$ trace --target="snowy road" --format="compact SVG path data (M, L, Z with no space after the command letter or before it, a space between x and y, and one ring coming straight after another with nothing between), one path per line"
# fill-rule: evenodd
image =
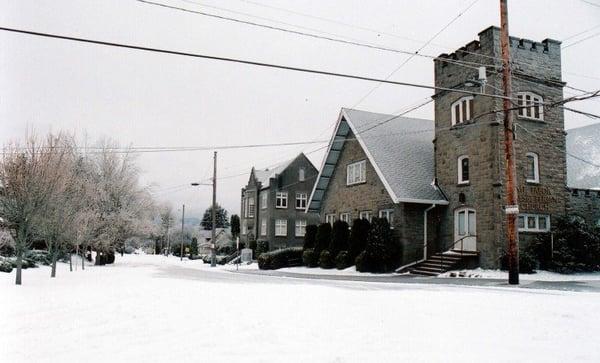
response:
M56 280L50 280L47 268L25 270L23 287L12 286L14 274L0 274L2 318L0 322L0 362L176 362L229 362L234 360L248 362L384 362L417 361L504 362L525 361L556 362L573 361L600 362L600 293L582 292L408 284L304 279L236 273L210 268L198 261L186 261L158 256L125 256L112 266L92 267L70 273L67 266L62 265Z

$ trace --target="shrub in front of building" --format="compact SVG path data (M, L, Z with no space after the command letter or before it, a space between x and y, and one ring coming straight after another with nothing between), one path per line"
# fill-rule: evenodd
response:
M365 219L355 219L353 222L349 238L349 247L348 252L352 262L361 252L365 250L366 244L367 239L370 228L370 222Z
M539 266L539 259L534 246L530 246L530 247L519 250L519 273L530 274L535 273L535 271ZM508 255L506 251L502 255L501 265L501 269L507 271L508 269Z
M352 266L352 261L351 259L348 251L343 250L338 253L335 260L336 268L340 270L342 270Z
M256 248L255 255L257 259L264 253L268 252L269 250L269 245L268 241L258 241L257 244Z
M549 266L548 269L556 272L565 273L600 271L600 228L596 226L586 223L584 219L575 217L569 218L556 218L553 229L554 239L552 255L550 263L544 262ZM542 245L549 245L549 236L545 236L546 241L541 242Z
M320 254L319 259L319 266L324 269L331 269L335 266L335 262L333 257L331 253L327 250L323 250Z
M393 271L399 266L401 253L400 246L396 244L392 236L392 232L389 224L385 218L373 218L368 235L365 249L355 260L357 270L361 272L371 272L380 273Z
M331 240L328 250L330 251L331 255L335 257L340 251L348 249L349 231L349 227L347 223L343 221L337 221L333 223L332 229Z
M262 253L258 258L258 263L259 269L266 270L271 270L278 269L286 267L292 267L301 265L304 251L301 247L292 247L290 248L286 248L269 252Z
M317 267L319 262L319 257L315 252L313 248L310 248L303 251L302 257L303 265L310 268Z
M310 249L314 249L316 243L316 239L318 227L315 225L306 225L303 248L305 250Z
M331 241L331 237L332 229L330 223L323 223L318 226L316 237L316 242L314 250L317 255L320 256L321 251L328 249Z

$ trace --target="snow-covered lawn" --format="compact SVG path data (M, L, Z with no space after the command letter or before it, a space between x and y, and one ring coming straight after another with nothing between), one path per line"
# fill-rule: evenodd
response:
M0 317L0 362L313 362L490 361L538 361L542 362L581 361L600 362L600 294L596 293L411 284L395 284L310 280L233 273L222 267L213 269L199 261L181 261L173 257L133 255L120 258L112 266L92 267L70 273L67 265L59 265L58 278L50 280L47 267L24 271L24 286L13 286L14 274L0 273Z
M561 274L548 271L538 271L533 274L520 274L519 279L526 281L596 281L600 280L600 272L568 274ZM499 279L508 280L508 272L506 271L481 269L480 267L479 269L448 271L439 277L458 277L453 275L461 274L461 277L470 278Z

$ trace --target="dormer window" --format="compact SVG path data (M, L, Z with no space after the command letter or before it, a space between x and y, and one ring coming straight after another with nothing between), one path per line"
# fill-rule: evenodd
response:
M526 154L527 159L526 172L526 181L529 183L539 183L539 164L538 155L534 153L530 152Z
M463 155L458 158L458 184L468 184L469 182L469 158L467 155Z
M467 96L460 99L452 104L451 108L452 116L451 114L452 121L452 125L461 124L472 119L473 101L473 96Z
M533 93L529 92L521 92L517 94L518 112L518 117L536 120L543 120L543 101L542 97Z

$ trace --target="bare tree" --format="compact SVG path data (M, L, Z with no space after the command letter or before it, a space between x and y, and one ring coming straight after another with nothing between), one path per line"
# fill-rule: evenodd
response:
M170 240L169 237L169 229L173 226L174 222L174 216L172 210L172 206L168 204L164 204L160 210L160 218L161 228L163 232L163 241L167 241L166 252L167 257L168 255L170 246L168 245Z
M40 143L35 136L29 136L23 147L16 144L9 145L4 148L0 168L0 184L1 188L0 207L0 216L14 236L17 266L15 283L19 285L22 283L22 262L24 254L28 250L36 220L51 198L60 189L63 178L62 171L62 166L66 158L67 151L59 146L60 137L49 136L45 142Z

